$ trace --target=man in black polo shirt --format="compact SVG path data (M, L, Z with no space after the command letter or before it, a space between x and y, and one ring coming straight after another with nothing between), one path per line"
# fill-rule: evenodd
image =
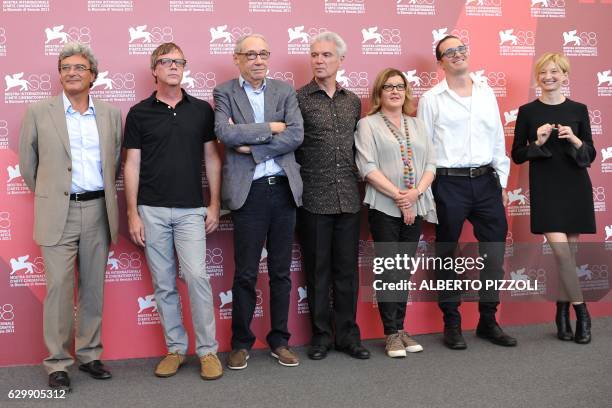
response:
M173 376L184 362L188 346L188 338L182 322L180 301L176 286L175 250L188 288L195 335L196 350L201 362L201 378L209 380L222 376L222 367L216 355L218 344L215 337L215 324L212 292L205 266L206 234L212 233L218 226L220 207L220 186L221 160L216 148L214 129L214 112L208 103L188 95L180 86L186 61L180 48L174 43L164 43L151 54L151 68L157 90L149 97L131 108L126 118L125 141L127 156L125 167L125 187L130 237L134 243L144 248L153 282L155 299L163 328L168 351L167 355L156 367L155 374L159 377ZM208 207L204 207L201 181L203 152L205 157L206 173L209 184L210 202Z

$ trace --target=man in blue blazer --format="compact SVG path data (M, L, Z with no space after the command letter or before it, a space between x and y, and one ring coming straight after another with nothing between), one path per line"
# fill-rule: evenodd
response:
M302 185L299 168L293 153L303 142L303 122L294 88L283 82L266 78L270 53L267 41L262 35L252 34L238 39L232 59L240 72L240 76L220 85L214 90L215 110L215 131L218 139L225 144L225 161L223 169L222 201L231 210L234 227L235 272L232 290L233 298L231 351L226 365L231 369L244 369L247 365L248 353L256 339L250 327L257 300L255 288L263 246L267 249L267 260L270 284L270 309L271 327L267 337L272 356L283 366L297 366L300 360L288 347L288 314L291 286L290 268L295 224L296 208L301 205Z

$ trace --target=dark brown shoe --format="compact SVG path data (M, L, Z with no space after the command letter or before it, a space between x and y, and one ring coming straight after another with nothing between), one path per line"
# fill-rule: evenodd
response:
M279 363L284 366L290 367L299 366L299 359L295 353L290 350L287 346L280 346L275 349L271 352L271 356L277 359Z
M229 369L235 370L239 370L243 369L247 367L247 361L249 358L248 350L244 349L239 349L237 350L233 350L229 353L226 364Z

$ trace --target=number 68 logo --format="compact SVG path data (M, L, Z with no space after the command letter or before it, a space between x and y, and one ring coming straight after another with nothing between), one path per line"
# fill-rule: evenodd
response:
M83 26L85 27L70 27L67 31L68 35L72 41L79 42L85 44L91 44L91 31L89 27Z
M8 131L8 122L5 120L0 120L0 137L7 137L9 132Z
M0 212L0 229L6 229L10 228L11 224L10 216L9 212Z
M529 269L527 273L527 275L531 281L536 281L540 284L543 284L547 282L546 272L543 268L539 268L537 269Z
M0 307L0 321L6 321L4 322L13 321L14 317L14 306L11 304L5 304L1 306Z
M589 114L590 120L592 125L601 125L602 121L601 111L599 110L589 110Z
M593 190L593 198L595 202L604 202L605 200L605 188L602 186L598 187L594 187Z

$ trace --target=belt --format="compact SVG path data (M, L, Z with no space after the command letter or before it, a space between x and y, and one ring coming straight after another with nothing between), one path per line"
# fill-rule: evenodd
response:
M106 196L105 195L104 189L99 191L91 191L87 192L75 193L70 194L70 200L72 200L78 202L91 200Z
M288 181L287 177L285 176L269 176L265 177L262 177L257 179L252 182L254 183L258 183L272 185L283 183L287 183Z
M495 170L489 165L479 166L481 167L457 168L436 168L436 175L455 176L460 176L474 178L487 174Z

